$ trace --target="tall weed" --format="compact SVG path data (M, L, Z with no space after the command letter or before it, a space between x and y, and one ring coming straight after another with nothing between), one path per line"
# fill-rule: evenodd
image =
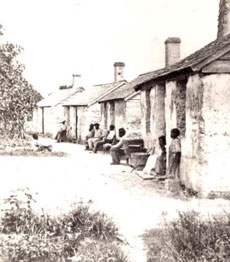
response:
M174 221L166 223L163 228L151 230L144 236L148 249L148 261L154 262L157 261L161 262L165 261L180 262L204 262L208 261L219 262L225 262L230 261L230 213L226 212L220 215L211 216L208 218L202 218L199 213L193 211L188 212L179 212L179 218Z

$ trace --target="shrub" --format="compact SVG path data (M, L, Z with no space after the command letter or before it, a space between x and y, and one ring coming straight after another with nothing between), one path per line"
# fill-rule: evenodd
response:
M117 240L118 230L115 224L103 213L90 211L89 206L82 203L78 203L66 214L54 217L52 217L47 214L39 214L34 211L33 205L36 202L28 189L19 189L3 201L5 205L3 209L4 213L0 221L0 231L1 235L0 242L0 247L1 253L0 258L7 262L16 262L20 261L29 262L47 261L51 262L58 261L66 261L71 257L78 255L78 251L83 257L81 262L88 261L87 256L82 254L83 250L87 250L89 256L97 255L98 250L104 250L99 256L104 259L100 261L117 261L126 262L125 257L117 246ZM121 259L119 260L110 260L114 257ZM89 243L90 248L84 244ZM93 249L96 244L97 248Z
M78 251L76 257L78 262L99 262L97 261L104 262L128 262L128 259L126 255L121 251L120 246L114 245L114 243L112 242L97 241L93 240L87 239L81 246Z
M114 238L116 237L118 233L118 229L111 219L106 216L105 214L98 212L90 212L89 210L89 206L82 205L80 204L72 209L69 213L63 216L62 220L62 224L67 226L66 231L67 232L71 232L78 233L80 230L84 237L95 237L101 239L107 240L108 239Z
M154 229L144 236L148 247L148 261L154 262L155 261L201 262L211 261L224 262L230 261L230 213L226 213L219 215L212 216L207 219L201 218L200 214L194 211L188 212L179 212L179 218L176 220L165 224L164 228L160 229ZM168 260L165 259L166 256Z

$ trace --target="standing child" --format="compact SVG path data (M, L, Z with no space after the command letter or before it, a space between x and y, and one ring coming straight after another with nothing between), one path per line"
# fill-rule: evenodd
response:
M175 128L171 130L171 136L172 140L169 148L169 152L168 167L168 178L177 179L179 179L179 172L181 153L181 142L179 136L180 136L180 132L179 129Z

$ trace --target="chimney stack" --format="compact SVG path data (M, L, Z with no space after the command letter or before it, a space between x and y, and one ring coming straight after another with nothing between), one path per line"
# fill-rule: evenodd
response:
M114 82L118 82L119 81L124 80L124 71L125 63L121 62L115 62L114 65Z
M72 87L81 87L82 83L81 82L81 75L79 74L73 74L72 76L73 78Z
M220 0L219 9L218 25L218 29L217 38L221 38L230 33L230 0Z
M165 67L167 67L179 61L180 59L180 45L181 41L180 38L176 37L170 37L166 39L165 44Z

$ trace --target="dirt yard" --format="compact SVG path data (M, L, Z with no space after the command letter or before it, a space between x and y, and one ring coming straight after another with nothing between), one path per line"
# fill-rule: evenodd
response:
M177 214L177 210L185 210L193 208L202 212L217 212L228 207L228 202L220 199L213 200L193 199L173 198L168 197L162 184L157 185L152 181L144 181L132 172L131 174L131 168L125 165L115 166L110 165L111 160L110 155L101 153L95 154L84 151L84 147L74 144L60 143L54 143L54 150L69 153L70 157L49 157L45 158L39 157L0 157L2 172L2 180L0 186L1 197L6 196L10 190L27 187L38 194L34 196L38 201L38 205L51 212L61 212L69 207L72 202L81 200L91 203L92 208L102 211L112 217L119 227L124 239L127 244L125 248L129 255L131 261L146 262L145 248L141 236L146 230L152 228L161 222L163 215L170 219L174 218Z

